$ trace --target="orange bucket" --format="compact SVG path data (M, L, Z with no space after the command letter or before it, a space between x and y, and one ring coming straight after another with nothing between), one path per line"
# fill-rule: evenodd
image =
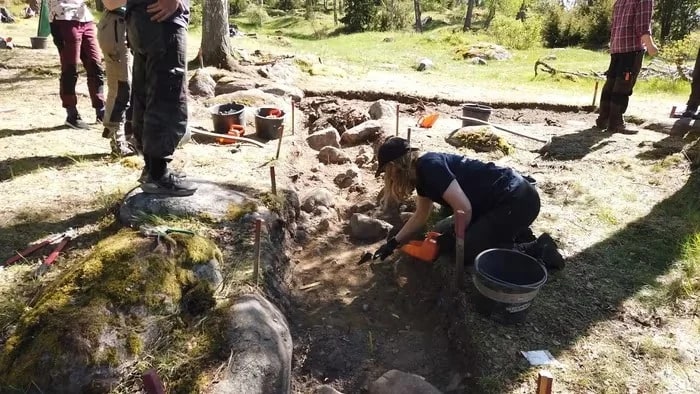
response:
M428 232L424 240L422 241L410 241L406 244L402 246L400 250L404 253L419 260L430 263L436 260L439 254L439 247L437 243L437 238L442 234L435 232Z

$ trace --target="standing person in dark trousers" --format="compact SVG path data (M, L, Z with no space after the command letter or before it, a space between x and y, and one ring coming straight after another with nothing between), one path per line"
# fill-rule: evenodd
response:
M130 119L126 116L129 111L129 106L131 91L131 78L133 58L127 45L126 24L125 18L126 14L126 0L102 0L105 10L98 24L98 39L105 60L108 90L105 115L103 122L104 128L103 137L109 138L112 154L118 156L129 156L135 153L128 143L127 138L131 135Z
M143 192L180 196L193 195L198 188L183 175L177 173L168 168L175 149L186 132L188 116L186 90L186 36L189 19L189 0L127 0L127 21L129 42L133 51L134 59L132 87L133 128L138 150L143 153L145 165L140 181Z
M377 156L379 164L376 177L385 172L384 199L394 202L407 200L415 189L417 195L416 210L398 233L378 249L374 256L383 259L391 255L398 246L411 240L412 236L424 227L435 202L454 211L465 211L467 218L466 222L464 264L472 264L478 253L491 248L502 247L513 248L541 260L549 268L563 268L565 262L551 236L545 233L535 241L516 245L515 238L526 231L539 214L540 200L537 191L522 175L511 169L453 154L429 152L423 153L409 146L407 140L399 137L391 137L380 146Z
M596 127L615 133L635 134L637 130L628 127L624 122L623 115L627 109L629 100L641 68L645 50L652 56L656 55L658 50L651 35L651 21L654 5L652 0L616 0L614 4L611 29L610 48L611 59L606 75L606 81L602 89L599 113L596 123Z
M88 88L93 107L95 110L97 122L101 123L104 117L105 105L103 94L104 72L101 66L101 56L96 37L96 31L92 14L83 0L49 0L50 25L54 43L59 51L61 67L60 86L60 95L62 103L67 113L65 124L70 127L78 129L89 129L88 125L83 121L77 109L77 98L75 90L78 77L77 64L80 59L86 71Z
M696 113L700 104L700 48L698 54L696 58L694 69L692 75L691 88L691 92L688 100L686 105L686 109L681 116L684 118L692 118L698 120L700 119L700 113Z

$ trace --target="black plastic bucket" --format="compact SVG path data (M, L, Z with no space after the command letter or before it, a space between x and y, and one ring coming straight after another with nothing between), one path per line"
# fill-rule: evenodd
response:
M509 249L489 249L479 254L475 259L473 281L476 289L475 296L475 304L477 311L501 323L508 324L518 323L524 321L531 305L540 288L547 280L547 271L537 260L525 254Z
M264 139L271 140L280 138L282 136L284 129L284 122L285 112L280 109L272 107L261 107L256 111L255 120L256 135ZM279 115L271 115L271 111L278 111Z
M210 108L211 113L214 126L214 132L220 134L226 134L231 131L233 125L239 125L245 127L245 106L237 103L216 105Z
M493 110L491 107L479 104L467 103L462 105L462 116L465 117L473 118L485 121L489 121L490 116ZM470 120L462 119L462 127L477 125L481 124Z

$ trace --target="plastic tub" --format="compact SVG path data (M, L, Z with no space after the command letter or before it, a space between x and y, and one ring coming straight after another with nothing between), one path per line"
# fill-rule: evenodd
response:
M212 117L214 128L214 132L220 134L226 134L230 131L234 130L240 130L240 128L235 126L241 126L245 129L245 106L237 103L230 103L228 104L215 105L209 109ZM239 131L239 135L244 135L244 130Z
M272 107L261 107L256 111L255 122L256 135L261 138L269 140L278 139L283 135L284 129L284 122L285 112L280 109Z
M476 119L488 122L491 114L494 108L484 105L471 103L462 104L462 116ZM480 125L480 123L465 119L462 119L462 127Z
M523 253L508 249L489 249L479 254L476 258L474 264L475 272L473 276L473 281L476 289L475 298L475 304L477 311L501 323L510 324L524 321L531 305L540 288L547 280L547 271L537 260Z

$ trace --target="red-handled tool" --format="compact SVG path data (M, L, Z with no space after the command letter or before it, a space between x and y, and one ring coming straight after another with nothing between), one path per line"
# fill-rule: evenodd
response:
M72 237L73 233L71 229L67 232L50 237L21 251L16 252L16 254L3 262L2 265L7 266L14 264L21 260L25 259L32 254L50 244L54 244L58 242L58 244L44 261L44 264L52 264L57 258L59 253L64 249L66 245Z

